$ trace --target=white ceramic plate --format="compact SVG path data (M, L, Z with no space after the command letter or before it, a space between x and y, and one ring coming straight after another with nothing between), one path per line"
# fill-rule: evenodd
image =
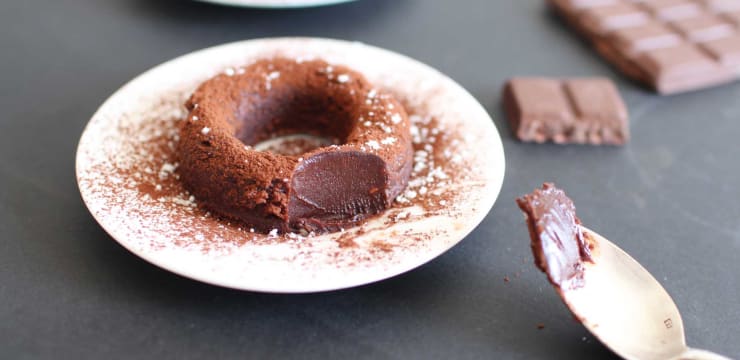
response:
M278 38L237 42L194 52L163 64L139 76L114 93L93 116L81 137L76 158L76 174L82 196L89 210L105 230L123 246L151 263L178 274L207 283L238 289L268 292L290 293L323 291L350 287L385 279L415 268L440 255L460 241L479 224L492 207L501 187L504 175L504 153L499 135L490 117L480 104L458 84L430 67L396 53L363 44L324 39L300 38ZM219 220L197 208L195 201L178 182L174 150L178 135L177 124L186 114L182 104L198 84L220 72L232 74L257 59L276 56L301 59L319 58L359 70L377 87L391 92L403 103L411 116L416 151L415 168L408 190L387 213L363 225L341 233L309 237L292 236L277 237L253 233L236 225Z
M356 0L197 0L202 2L206 2L223 5L246 7L263 8L294 8L313 7L338 4L349 2Z

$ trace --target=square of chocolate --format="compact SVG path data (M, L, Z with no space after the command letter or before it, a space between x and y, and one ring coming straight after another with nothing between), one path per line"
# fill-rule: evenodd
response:
M700 0L704 5L710 9L717 12L736 11L740 11L740 0Z
M627 142L629 138L628 115L627 109L614 85L610 80L603 78L575 78L564 81L565 91L571 101L575 115L574 127L572 131L572 141L577 143L606 144L622 144Z
M703 14L703 15L677 21L671 24L689 40L695 42L702 42L714 40L732 35L735 31L733 25L718 16L711 14Z
M706 42L702 44L705 50L711 54L714 58L722 64L728 67L733 68L740 74L740 35L734 35L736 36L722 38L717 40Z
M516 78L509 81L504 90L504 105L509 117L512 128L519 139L523 141L532 141L542 143L549 140L559 143L567 142L566 134L568 129L573 126L573 114L569 102L563 90L562 83L558 80L543 78Z
M615 86L610 80L603 78L554 79L552 78L512 78L505 86L503 103L514 134L521 141L565 143L622 145L629 140L629 127L627 110Z
M737 26L740 27L740 11L736 11L732 12L724 13L723 16L732 22Z
M629 3L617 3L619 4L589 8L585 9L580 16L583 23L591 31L596 33L603 34L613 30L643 25L649 21L649 14L637 6Z
M654 14L658 18L667 21L678 20L698 16L701 12L701 6L697 3L691 0L641 0L640 2Z
M616 4L621 2L623 0L553 0L556 6L566 9L570 11L577 11L586 8L590 8L603 6Z
M644 26L620 29L612 33L611 39L619 50L622 53L630 57L642 52L656 49L677 46L683 41L679 35L665 26L659 23L650 23Z
M685 87L694 87L698 84L703 85L719 84L730 80L734 76L729 70L723 67L706 53L693 44L686 43L680 46L654 50L646 52L639 59L638 64L655 79L655 85L657 90L662 93L670 93L680 91Z

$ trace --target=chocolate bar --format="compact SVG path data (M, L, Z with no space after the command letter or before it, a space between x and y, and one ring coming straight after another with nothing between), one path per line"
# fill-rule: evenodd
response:
M549 4L594 45L595 50L626 75L653 88L661 94L671 94L700 89L730 82L740 78L740 0L548 0Z
M621 145L627 142L629 138L628 116L626 107L613 83L606 78L580 78L563 80L544 78L513 78L505 86L503 103L514 134L520 141L531 141L540 143L551 141L560 144L568 143Z

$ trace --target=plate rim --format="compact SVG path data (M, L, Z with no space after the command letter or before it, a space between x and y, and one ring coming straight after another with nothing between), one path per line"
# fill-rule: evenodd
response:
M95 220L111 238L133 254L162 269L186 278L209 284L237 290L267 293L292 294L325 292L356 287L382 281L402 274L424 265L442 255L458 244L474 231L491 211L501 192L505 176L506 162L502 139L499 131L487 110L483 106L470 92L446 75L425 63L394 51L363 43L362 46L388 55L396 56L434 73L444 79L448 86L454 87L456 95L465 97L468 102L476 105L476 111L482 113L490 123L490 128L496 136L491 141L490 153L496 156L497 160L494 175L487 187L491 192L472 219L465 222L466 227L457 240L449 242L442 248L428 254L420 260L407 262L402 266L395 266L392 271L386 271L381 275L355 282L328 287L310 287L289 289L271 286L260 286L239 284L231 281L224 281L203 275L197 271L190 271L163 263L154 252L139 251L132 243L119 238L125 237L116 232L105 220L104 216L95 212L91 206L91 200L87 198L80 182L81 178L82 147L84 138L94 120L105 106L120 93L124 92L134 83L160 69L185 58L229 47L240 48L251 44L268 41L315 41L344 46L357 46L357 42L327 38L311 37L268 37L226 43L200 49L178 56L146 70L125 83L104 100L84 127L77 146L75 160L75 169L76 181L84 204Z

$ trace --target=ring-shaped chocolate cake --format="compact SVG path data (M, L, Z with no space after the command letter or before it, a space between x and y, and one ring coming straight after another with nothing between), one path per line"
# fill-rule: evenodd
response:
M411 171L413 154L408 117L401 104L390 95L374 88L361 74L344 66L331 65L321 60L305 61L283 58L261 60L241 69L229 70L202 83L185 104L190 113L181 126L178 148L180 163L178 171L185 186L196 198L200 206L223 217L237 220L261 232L333 232L355 225L387 208L406 186ZM252 145L277 136L296 133L309 134L338 139L338 145L325 146L297 156L291 156L253 150Z

